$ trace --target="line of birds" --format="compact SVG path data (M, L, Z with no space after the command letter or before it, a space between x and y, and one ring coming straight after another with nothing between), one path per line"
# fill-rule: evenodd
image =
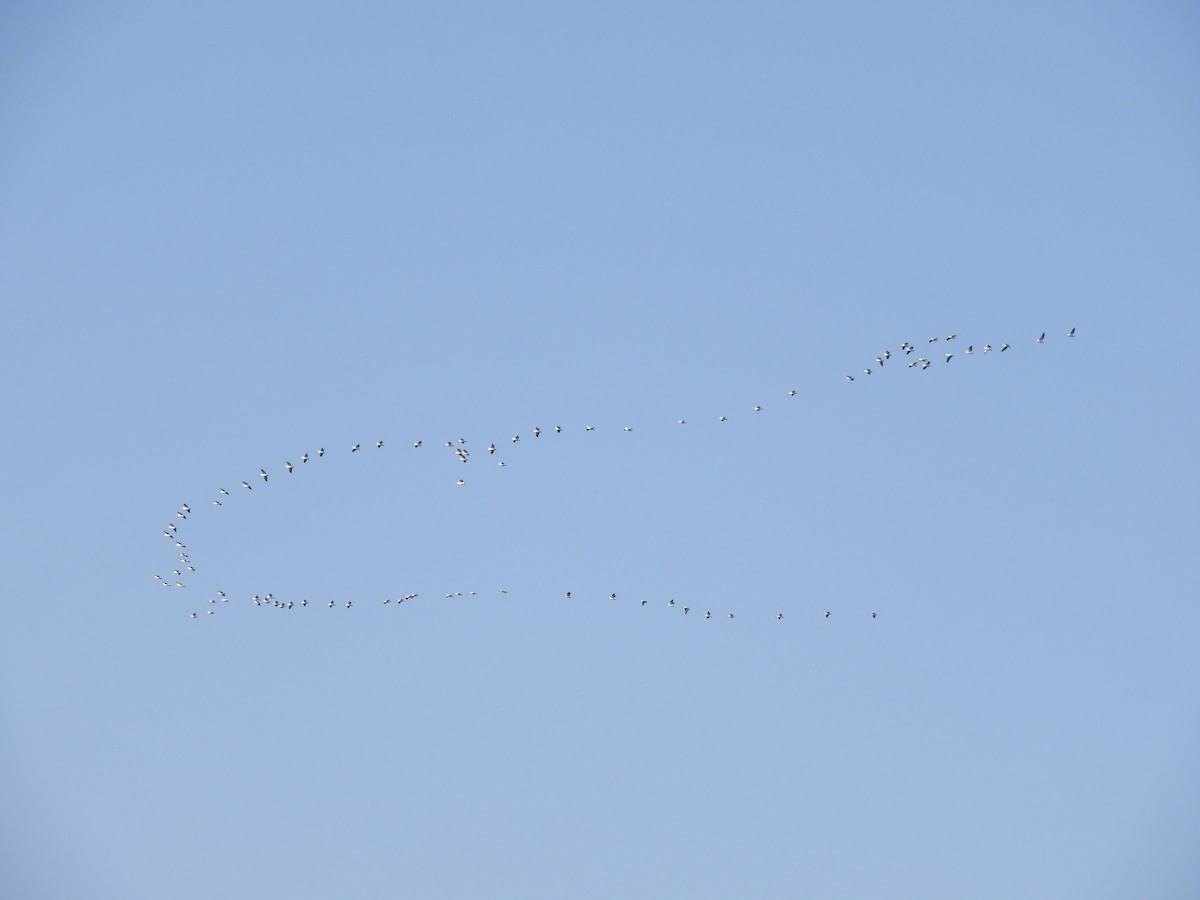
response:
M187 588L185 572L194 573L196 568L181 537L179 526L173 519L164 528L163 535L174 542L177 553L177 562L172 571L175 578L153 577L164 587ZM450 449L457 460L465 464L471 460L471 453L465 437L444 441L444 448ZM273 593L261 596L255 595L251 598L255 605L291 609L297 606L296 601L275 600ZM307 451L298 457L301 466L326 456L327 450L321 446L312 457ZM232 492L221 486L211 503L213 507L222 507ZM876 366L881 370L894 356L889 348L874 358ZM919 357L907 363L908 368L929 369L932 361L926 357ZM545 431L536 425L531 432L536 440L549 431L560 434L565 430L561 424ZM186 521L192 513L190 505L184 502L174 515L177 520ZM899 343L900 353L909 358L917 349L909 340ZM958 335L951 333L942 338L935 336L928 338L927 343L958 341ZM264 484L269 483L270 476L265 468L260 468L257 478ZM282 468L291 476L297 468L291 460L285 460ZM209 605L228 601L227 596L218 590L218 596L209 599ZM486 449L490 458L500 450L495 442L490 442ZM521 443L522 434L514 434L507 442L510 446ZM410 594L393 601L398 605L415 598L418 594ZM248 480L241 480L241 489L253 491L253 486ZM597 431L595 424L582 425L584 433ZM1047 336L1044 332L1033 340L1037 344L1044 344ZM1013 346L1003 341L999 346L999 352L1006 352ZM974 345L968 345L962 355L975 355ZM413 449L424 447L424 440L418 439L412 442ZM761 413L765 408L760 404L754 404L751 408L754 413ZM350 448L351 454L359 452L363 444L355 443ZM983 344L982 354L993 352L992 344ZM381 439L374 441L375 449L383 449L386 443ZM675 420L676 426L685 426L689 423L684 417ZM1068 338L1074 338L1077 330L1073 327L1064 334ZM788 389L786 395L793 398L799 395L796 389ZM500 459L496 461L498 468L507 468L507 461ZM718 415L718 423L726 423L730 418L726 415ZM955 356L953 352L943 354L946 364ZM622 426L622 432L633 432L633 425ZM302 608L309 606L309 601L303 598L298 605ZM867 367L862 370L866 376L877 370ZM467 483L463 477L456 480L458 487ZM684 615L691 613L691 607L683 606ZM345 608L353 608L353 601L345 601ZM855 376L849 373L845 379L855 382ZM446 597L462 596L462 593L449 593ZM706 610L703 617L711 619L711 612ZM327 601L328 608L336 606L334 601ZM214 609L209 608L206 615L214 615ZM198 613L192 612L189 618L198 618ZM389 605L393 600L385 599L382 604ZM782 620L784 614L778 613L776 618ZM733 613L728 613L727 618L734 619ZM668 606L676 605L672 599ZM646 605L648 601L642 600L641 605ZM825 611L825 618L832 614ZM877 615L871 611L871 619ZM471 597L476 592L468 592ZM616 600L615 594L609 598Z
M249 600L255 607L282 609L286 610L324 607L330 609L340 608L351 609L355 606L354 600L336 601L312 601L304 597L300 601L277 599L272 592L263 595L255 594ZM664 604L670 609L679 609L685 615L695 612L705 620L710 620L715 616L711 610L705 610L701 616L698 606L694 608L671 598ZM398 607L421 596L416 591L397 598L384 598L378 602L383 606L394 605ZM443 593L443 599L452 599L480 596L478 591L454 591ZM218 591L216 596L208 599L209 605L230 602L224 591ZM639 598L638 607L646 607L652 602L645 598ZM782 621L786 616L780 610L772 616L777 621ZM725 612L723 618L732 621L737 617L734 612ZM608 594L608 601L618 601L616 592ZM568 591L563 595L563 599L574 599L572 591ZM832 611L824 610L822 617L827 619L832 617ZM877 612L871 611L866 614L871 619L877 618ZM509 593L508 588L499 588L498 593L504 595ZM198 613L192 612L189 617L193 619L200 617ZM213 615L216 610L210 609L206 615ZM155 579L165 580L156 575Z

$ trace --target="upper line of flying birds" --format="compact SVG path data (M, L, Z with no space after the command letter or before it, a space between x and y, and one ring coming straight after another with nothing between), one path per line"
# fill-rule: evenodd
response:
M171 520L164 529L163 535L174 542L177 552L177 565L172 570L174 577L152 576L164 587L186 588L185 574L196 571L176 523ZM250 599L255 606L281 609L291 609L322 605L331 608L353 609L355 603L350 599L341 604L332 600L320 603L303 598L299 601L279 599L269 592L263 595L254 594ZM909 369L927 370L933 365L933 358L923 356L912 359L916 346L905 340L899 346L900 355L894 356ZM469 463L470 455L466 439L461 437L444 443L462 463ZM858 377L869 376L882 369L892 361L894 354L886 349L874 359L874 367L866 366ZM208 599L207 615L214 615L217 604L230 601L225 592L217 591L215 596ZM382 599L381 604L399 606L418 597L418 593L409 593L401 597ZM978 353L1007 352L1013 344L1001 342L998 347L984 343ZM670 599L665 603L669 609L680 609L685 616L699 610ZM945 343L959 340L956 333L943 336L933 336L927 339L926 344ZM298 458L301 465L326 455L326 448L320 447L313 458L307 451ZM175 514L178 520L187 520L193 509L185 502ZM224 504L220 498L230 496L230 491L220 487L217 498L211 501L212 507L220 507ZM288 459L282 466L289 476L296 470L294 464ZM464 597L463 591L453 591L442 594L445 599ZM264 468L260 468L257 478L268 484L270 476ZM960 355L971 356L977 353L974 345L967 345ZM944 363L948 363L957 355L953 351L941 353ZM499 449L493 441L486 449L489 456L494 456ZM532 430L533 438L540 438L544 430L535 426ZM1045 343L1046 334L1042 333L1032 341L1040 345ZM254 485L242 479L241 488L251 492ZM521 442L521 434L512 435L508 443L515 444ZM705 610L701 616L707 620L714 618L711 610ZM1074 339L1077 330L1073 327L1063 335ZM350 449L351 453L359 452L363 445L355 443ZM856 373L844 376L848 382L856 382ZM413 442L413 448L421 448L425 442L419 439ZM384 448L384 440L374 441L375 449ZM775 621L784 620L784 612L775 612ZM596 431L595 425L584 425L584 432ZM735 620L734 612L725 612L724 619ZM763 411L763 405L756 404L752 408L755 413ZM557 434L564 430L560 424L550 429ZM723 423L728 421L728 415L719 415L717 421ZM688 424L686 419L678 418L676 424L682 426ZM638 605L645 607L651 601L641 598ZM199 619L199 612L190 612L189 619ZM786 391L788 396L795 397L798 393L795 389ZM497 466L503 468L508 465L504 460L497 460ZM617 601L617 593L609 593L608 600ZM459 487L466 484L465 479L460 478L455 482ZM623 432L633 432L632 426L623 426ZM572 599L572 591L566 591L563 598ZM831 611L825 610L822 617L831 618ZM870 611L868 617L875 620L877 612ZM477 596L477 591L468 591L465 596ZM508 594L507 588L499 588L499 594Z

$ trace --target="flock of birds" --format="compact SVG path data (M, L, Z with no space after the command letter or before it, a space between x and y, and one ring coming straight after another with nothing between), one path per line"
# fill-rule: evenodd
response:
M155 573L153 577L163 588L187 588L187 579L196 569L185 542L181 523L186 523L193 514L192 506L184 502L164 528L162 534L175 545L176 559L169 578ZM289 610L324 607L349 610L355 608L355 601L311 601L306 598L285 600L267 593L250 595L249 602L256 607ZM874 359L875 367L864 367L861 377L872 375L897 360L911 369L928 370L933 364L931 357L912 357L917 346L905 340L895 355L887 348ZM694 608L672 598L665 601L666 606L686 616L694 613L706 620L714 619L713 610ZM443 446L464 464L470 462L471 454L466 438L445 441ZM220 604L228 603L230 599L226 593L218 590L206 600L205 616L214 616ZM378 605L399 607L419 597L419 593L409 593L402 596L382 598ZM261 467L253 483L240 480L240 490L252 491L256 483L269 484L271 474ZM313 455L306 451L298 457L300 467L326 456L326 449L321 446ZM995 348L991 343L981 345L980 354L1007 352L1014 345L1001 341ZM222 507L232 492L221 486L210 502L213 508ZM537 440L547 433L562 434L563 426L555 425L544 430L538 425L531 430L532 437ZM440 595L445 599L479 596L477 591L450 591ZM959 340L956 334L928 337L926 344L947 343ZM290 477L298 467L290 460L285 460L281 468ZM500 448L493 441L485 448L489 458L494 458ZM974 344L965 346L961 356L973 356L977 352ZM736 617L733 612L717 613L717 618L733 621ZM942 353L943 363L949 363L957 355L952 351ZM521 443L522 435L518 433L508 438L509 445ZM356 442L348 449L351 454L360 452L364 447ZM372 445L377 451L385 448L384 440L376 440ZM1046 334L1042 333L1032 342L1039 345L1045 344ZM416 439L411 446L416 449L424 447L424 440ZM652 601L638 597L638 606L645 607ZM773 613L775 621L784 621L784 612ZM1064 336L1073 339L1077 331L1073 326ZM675 419L677 426L687 426L686 418ZM504 459L496 459L496 465L501 468L508 466ZM189 619L200 619L200 612L190 611ZM584 432L596 431L595 425L583 425ZM728 415L718 415L717 422L729 422ZM764 411L760 403L751 408L756 413ZM792 389L787 391L787 396L796 397L799 391ZM846 374L846 381L856 381L855 374ZM874 610L866 613L871 620L878 617ZM573 599L573 592L565 591L564 599ZM609 593L608 600L617 601L617 593ZM509 594L508 588L498 588L498 594ZM828 619L834 614L826 609L822 617ZM463 487L467 480L459 478L455 484ZM625 425L622 431L631 433L634 427Z

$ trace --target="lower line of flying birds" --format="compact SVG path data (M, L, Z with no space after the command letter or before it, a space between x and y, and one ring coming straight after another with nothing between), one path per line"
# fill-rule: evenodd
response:
M185 569L188 573L196 572L175 522L169 522L163 532L164 536L173 540L178 551L178 566L173 571L176 578L183 578ZM257 606L283 609L306 608L311 604L308 599L298 602L277 600L273 594L251 596L251 601ZM455 441L446 441L444 446L451 449L461 462L467 463L471 455L464 437ZM894 357L889 348L875 358L876 369L864 368L862 373L868 376L888 363ZM907 368L929 369L933 362L926 356L907 362ZM174 581L156 574L154 578L164 587L184 588L187 584L181 580ZM916 346L905 340L899 346L905 358L913 355ZM186 520L193 510L185 502L176 513L177 519ZM957 341L956 333L944 337L929 337L927 343ZM219 590L217 596L208 600L209 604L228 602L226 594ZM394 600L397 606L416 598L419 594L411 593ZM284 469L290 476L296 468L291 461L284 461ZM258 476L265 483L269 481L269 473L261 467ZM964 356L975 355L974 345L968 345L963 352ZM446 599L464 596L461 591L443 594ZM948 363L956 356L952 351L943 354L944 362ZM303 465L313 458L306 452L298 458ZM1044 344L1047 335L1043 333L1033 340L1038 345ZM533 427L532 434L537 439L545 432L539 427ZM493 456L498 449L495 443L490 443L486 451ZM991 343L982 346L982 354L994 352ZM1008 351L1013 345L1001 342L999 352ZM510 443L515 444L521 442L521 435L512 435ZM350 449L351 453L360 452L362 444L354 444ZM230 496L230 491L219 487L218 496ZM316 452L316 458L324 457L327 451L322 447ZM252 491L252 485L243 479L241 488ZM1076 330L1073 326L1064 336L1075 338ZM224 505L219 498L210 501L215 508ZM712 619L712 611L704 610L703 619ZM596 431L595 425L584 425L585 432ZM384 448L384 440L374 442L375 449ZM693 610L684 604L681 608L685 616ZM560 433L565 429L560 425L554 425L553 432ZM415 440L413 448L423 447L423 440ZM353 608L353 601L346 600L343 608ZM846 374L846 381L856 381L854 374ZM676 609L676 601L672 598L666 605ZM782 621L784 617L782 612L777 612L774 619ZM762 405L753 405L753 412L763 411ZM728 416L719 415L718 422L728 422ZM335 608L338 604L330 599L326 607ZM500 459L496 464L503 469L508 464ZM384 606L394 601L387 597L381 601ZM632 426L623 426L623 432L633 432ZM688 420L681 418L675 424L686 425ZM788 396L797 396L797 390L788 390ZM724 616L731 621L736 617L730 612ZM193 611L188 618L195 619L200 615ZM465 479L459 478L456 485L465 485ZM617 594L609 594L609 600L617 600ZM467 596L478 596L476 591L468 591ZM641 598L640 605L644 607L649 601ZM563 596L570 600L573 594L569 591ZM878 615L872 611L868 616L873 620ZM206 615L214 615L215 609L208 609ZM824 619L833 614L826 609ZM507 589L501 588L499 593L508 594Z

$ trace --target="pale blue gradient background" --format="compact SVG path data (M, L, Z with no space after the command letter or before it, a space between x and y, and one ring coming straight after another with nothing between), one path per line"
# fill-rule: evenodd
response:
M1200 894L1200 725L1195 340L1200 279L1200 15L1187 3L631 4L99 4L9 4L0 15L0 297L4 297L4 597L0 649L0 894L11 898L1194 897ZM846 383L884 349L948 333L1013 349L916 372L897 367ZM174 553L159 533L182 501L196 573L185 590L159 588ZM356 599L355 609L258 610L249 594ZM281 463L324 445L330 454L288 478ZM440 444L462 435L476 453L463 467ZM666 597L717 613L711 622L666 608ZM220 588L235 598L208 618L204 599ZM414 590L422 597L399 609L378 600ZM208 505L219 485L236 491L219 511ZM271 483L234 490L266 466ZM482 451L501 442L503 471Z

